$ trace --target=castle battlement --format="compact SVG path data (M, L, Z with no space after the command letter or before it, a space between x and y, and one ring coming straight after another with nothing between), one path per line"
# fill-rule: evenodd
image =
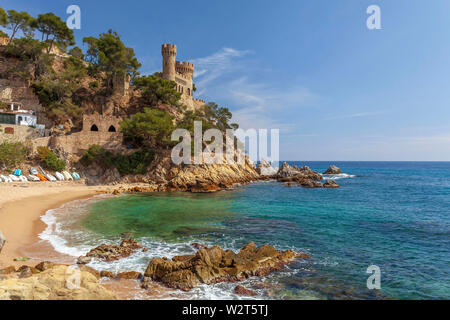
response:
M193 98L193 84L194 64L186 61L176 61L177 49L176 45L172 44L163 44L161 51L163 59L163 63L162 78L166 80L173 81L176 83L176 88L177 92L181 93L181 102L194 110L197 107L205 104L203 100Z

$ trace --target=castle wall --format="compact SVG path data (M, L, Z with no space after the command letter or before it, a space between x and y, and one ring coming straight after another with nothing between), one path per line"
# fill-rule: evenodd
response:
M40 138L42 135L40 129L36 129L28 126L15 125L5 124L0 124L0 143L5 141L18 142L22 142L33 139ZM8 133L12 130L6 128L12 128L14 134Z

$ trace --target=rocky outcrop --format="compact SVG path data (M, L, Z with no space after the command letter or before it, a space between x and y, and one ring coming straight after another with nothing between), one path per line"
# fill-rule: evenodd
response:
M322 174L327 175L331 175L340 174L342 173L341 169L333 165L332 165Z
M1 231L0 232L0 254L1 252L3 247L6 242L6 239Z
M201 249L194 255L189 255L176 257L171 260L164 258L153 258L145 271L143 285L144 289L149 280L152 280L160 282L171 288L175 288L187 291L201 284L211 284L221 282L228 282L241 281L252 276L264 276L279 269L294 259L299 254L291 250L283 251L277 251L273 246L265 245L257 248L252 241L236 253L231 250L225 251L217 246Z
M273 168L270 163L266 160L263 159L256 169L257 173L261 175L262 176L274 176L278 173L277 169Z
M323 186L319 181L323 179L322 175L312 170L306 166L303 167L291 166L288 163L284 162L279 170L277 174L277 180L280 182L284 182L286 186L291 186L295 183L299 186L307 188L319 188Z
M324 188L339 188L339 187L338 183L332 180L327 180L323 185Z
M143 248L141 244L133 239L124 240L118 245L112 245L102 244L88 252L85 257L98 259L100 260L109 261L107 262L118 260L129 256L138 250ZM79 262L85 262L81 256L78 260L79 264L84 264Z
M166 173L167 186L167 190L171 191L178 190L194 192L214 192L225 189L231 188L238 184L249 183L258 180L260 176L253 165L247 158L243 164L226 164L194 165L189 165L182 167L173 167Z
M0 300L117 300L118 298L115 294L108 290L98 283L98 279L90 273L82 270L78 274L67 266L59 265L37 274L30 274L24 278L11 277L5 280L0 281Z

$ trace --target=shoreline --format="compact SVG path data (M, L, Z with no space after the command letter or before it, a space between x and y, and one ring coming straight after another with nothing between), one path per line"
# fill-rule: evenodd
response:
M82 184L67 183L31 185L29 184L0 185L0 229L6 238L6 242L0 254L0 268L11 266L19 267L23 265L27 265L32 266L44 260L64 260L73 261L73 257L66 256L56 251L47 241L44 241L38 237L48 226L40 219L48 210L58 208L66 203L77 200L85 199L110 191L104 186L89 186ZM26 257L31 255L36 257L26 261L14 261L15 258L22 257Z

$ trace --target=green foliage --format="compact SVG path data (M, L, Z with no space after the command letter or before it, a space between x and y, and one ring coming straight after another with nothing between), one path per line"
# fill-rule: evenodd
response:
M51 151L49 147L43 146L39 146L37 149L38 156L40 160L44 160L49 154Z
M31 23L31 26L35 28L40 31L42 35L41 40L49 44L47 48L47 53L50 53L52 49L54 44L61 48L65 50L67 46L75 44L74 38L73 31L67 27L66 23L61 20L61 18L52 13L47 13L43 14L39 14L37 19Z
M23 163L26 159L30 148L23 143L19 142L10 142L6 141L1 143L0 144L0 166L7 168L11 168L18 165Z
M28 38L31 38L33 34L33 26L35 19L26 12L22 11L23 12L18 12L14 10L8 10L8 21L6 25L7 29L11 30L12 32L10 39L10 43L14 38L18 31L22 31Z
M164 147L172 144L171 139L171 134L174 130L173 121L173 117L168 114L167 112L156 109L145 108L143 113L137 113L131 118L126 119L120 123L122 133L124 134L125 140L137 146L157 146Z
M109 168L113 167L117 168L120 173L124 175L129 174L145 174L149 165L151 164L154 159L154 152L150 150L138 151L130 155L125 155L117 154L115 155L98 145L92 145L79 161L85 165L89 165L96 163L105 168Z
M51 151L49 151L46 157L43 159L45 166L49 169L56 171L62 171L65 169L66 165L65 161L59 159L57 155Z
M138 77L134 79L133 83L137 88L142 89L142 97L146 105L150 106L154 106L160 103L176 105L179 100L182 94L176 91L176 83L172 81L165 80L153 75L149 76Z
M0 37L7 38L5 37L9 37L8 34L7 35L4 31L0 30Z
M82 49L77 46L76 46L71 49L70 49L68 53L72 56L79 59L84 60L85 58L85 56L82 50Z
M185 129L189 131L193 137L194 133L194 122L197 121L201 121L202 123L202 129L203 133L207 130L213 128L213 124L205 119L204 115L201 112L197 111L192 111L188 110L190 111L185 112L183 119L178 122L177 124L177 128Z
M229 123L232 117L232 114L227 107L219 107L215 102L210 102L203 107L206 119L214 123L216 128L224 132L227 129L238 129L239 126L235 123Z
M81 86L81 81L87 74L87 70L82 61L73 57L65 60L65 67L63 72L44 75L34 82L32 86L35 94L38 96L40 102L44 107L45 114L51 119L60 123L70 119L75 123L81 120L83 108L79 106L76 100L76 92Z
M107 77L107 87L112 88L113 77L129 75L133 78L138 74L138 70L141 65L135 56L134 50L125 46L116 32L110 30L106 33L100 34L99 38L91 37L87 37L83 39L84 43L88 44L88 48L86 58L92 65L91 74L95 74L103 71Z
M6 26L8 22L8 15L3 8L0 7L0 26Z
M93 81L89 83L89 87L92 89L98 88L99 86L99 82L97 81Z
M5 103L1 101L0 102L0 111L5 111L9 110L9 106Z

